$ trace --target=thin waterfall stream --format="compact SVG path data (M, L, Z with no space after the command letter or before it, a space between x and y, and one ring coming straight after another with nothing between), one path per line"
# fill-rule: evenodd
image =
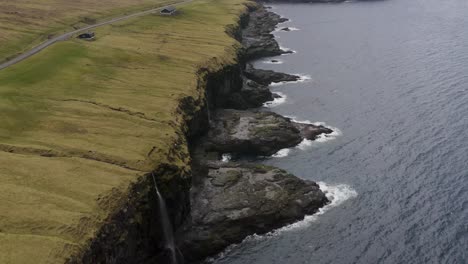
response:
M174 235L171 222L170 221L165 202L157 186L155 178L154 173L151 173L158 201L158 206L159 214L161 218L161 225L162 231L165 247L170 253L170 263L175 264L180 264L177 258L175 242Z

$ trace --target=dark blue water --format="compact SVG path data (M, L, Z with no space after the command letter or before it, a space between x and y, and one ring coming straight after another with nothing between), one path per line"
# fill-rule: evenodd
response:
M308 74L312 79L306 82L272 87L288 96L285 103L272 108L279 113L301 120L320 121L340 129L343 134L332 140L292 149L286 157L269 159L266 163L284 168L301 177L322 182L338 203L319 216L270 236L254 237L242 244L234 247L215 263L221 264L276 263L468 263L468 0L388 0L387 1L334 4L294 4L274 5L276 12L293 20L283 26L297 27L299 31L277 33L281 45L296 50L296 54L277 57L285 63L277 65L258 62L256 66L285 72Z

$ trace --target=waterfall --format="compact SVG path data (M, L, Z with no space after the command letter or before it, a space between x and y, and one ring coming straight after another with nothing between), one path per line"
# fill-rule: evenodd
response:
M170 253L170 264L178 264L174 235L171 222L170 221L165 202L162 196L157 187L155 177L153 172L152 177L158 201L158 206L159 214L161 218L162 231L165 247Z

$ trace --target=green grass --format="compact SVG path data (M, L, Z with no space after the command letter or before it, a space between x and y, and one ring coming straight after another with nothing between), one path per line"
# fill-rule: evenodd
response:
M108 18L161 6L168 4L177 2L177 0L102 0L98 1L90 0L71 1L65 0L43 0L39 1L19 0L12 1L8 0L0 0L0 61L3 61L16 55L44 41L49 37L68 31L86 26L104 20Z
M167 156L183 134L183 119L176 110L181 97L203 98L204 92L198 89L196 72L202 65L213 71L236 61L236 50L239 44L225 33L226 26L237 23L239 14L245 11L244 0L198 0L181 8L179 15L171 17L151 15L96 29L97 41L88 42L75 39L53 45L42 52L6 70L0 71L0 198L0 244L10 247L0 247L0 263L61 263L66 256L76 254L96 232L105 220L125 199L130 183L136 181L139 176L166 162L188 169L189 162L186 141L181 143L180 156L173 160ZM97 202L99 197L108 201L104 206Z

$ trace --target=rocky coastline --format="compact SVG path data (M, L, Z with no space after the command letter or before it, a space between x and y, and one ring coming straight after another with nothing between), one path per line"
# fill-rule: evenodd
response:
M299 81L300 76L266 70L256 69L248 62L255 59L289 53L281 49L271 33L277 25L288 20L269 11L259 4L249 12L247 20L243 27L240 40L243 46L243 50L240 56L241 62L237 70L240 86L227 93L225 100L212 100L207 110L209 129L194 139L191 149L192 161L192 187L190 191L190 212L186 221L177 232L177 246L188 263L198 262L221 251L231 244L240 242L249 235L266 233L280 227L302 219L306 215L313 214L329 202L325 195L315 182L303 180L279 168L258 164L254 162L222 160L223 154L228 154L235 159L247 156L252 157L261 157L270 156L282 149L296 146L304 140L313 140L322 134L329 134L334 131L326 127L294 122L290 119L258 107L278 96L270 92L268 85L277 82Z

